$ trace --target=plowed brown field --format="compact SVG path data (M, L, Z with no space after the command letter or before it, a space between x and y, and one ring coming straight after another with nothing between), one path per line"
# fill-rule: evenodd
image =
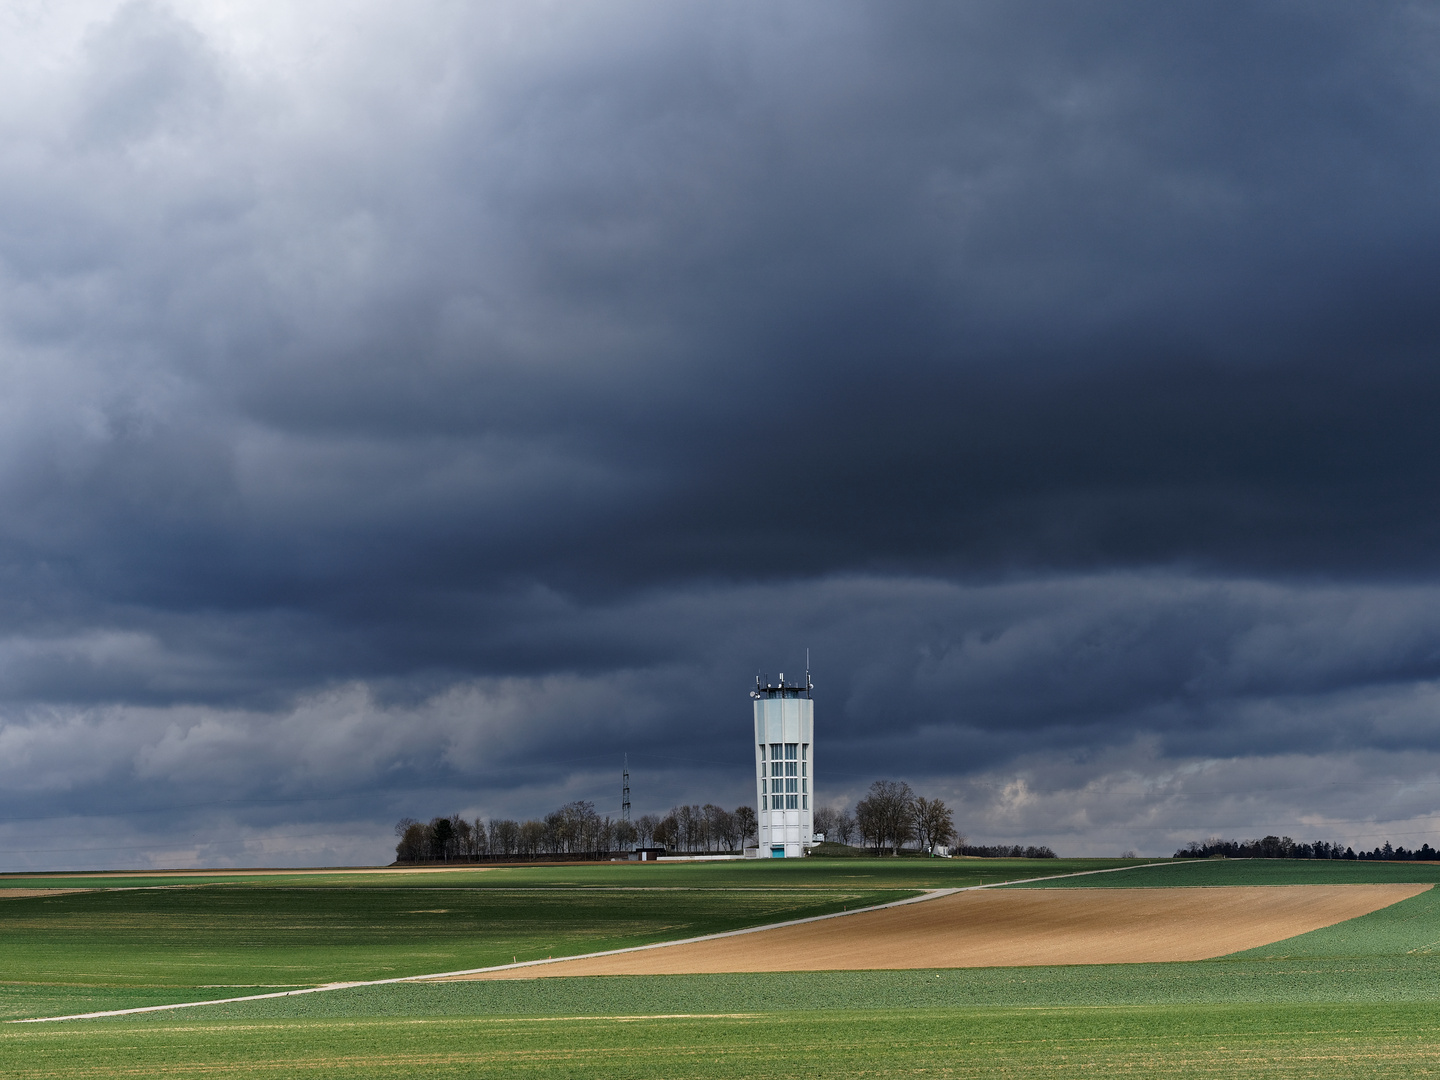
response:
M1426 884L1130 889L1051 889L971 891L883 910L687 944L465 976L474 979L522 979L560 976L934 968L1125 963L1201 960L1259 946L1344 921L1399 902L1432 887Z

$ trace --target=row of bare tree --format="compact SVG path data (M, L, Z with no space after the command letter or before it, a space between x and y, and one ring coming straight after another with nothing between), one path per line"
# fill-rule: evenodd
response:
M615 852L654 846L682 852L739 852L757 833L756 813L747 805L730 812L714 804L678 806L662 817L648 814L630 822L599 815L592 802L571 802L538 820L480 819L470 822L457 815L424 823L406 817L396 825L398 862L471 862L492 859L549 857L600 858ZM828 840L848 845L857 840L879 855L888 850L893 856L911 845L932 854L941 846L960 848L965 854L1001 854L1001 849L963 848L967 839L956 831L951 810L942 800L916 796L907 783L877 779L852 812L825 807L814 811L814 830ZM1033 857L1054 857L1048 848L1030 848Z
M647 833L649 843L675 851L694 852L735 852L741 850L746 842L757 835L756 813L750 806L742 806L731 812L713 804L677 806L664 817L657 820L649 814L636 821L636 828Z
M459 815L435 818L427 823L406 817L395 826L397 862L473 862L495 859L550 857L599 858L638 847L658 846L675 851L736 851L757 834L755 811L746 805L731 812L713 804L678 806L662 817L643 815L632 823L599 815L592 802L578 801L567 804L542 818L519 822L509 819L468 821Z
M532 858L542 855L593 855L634 842L622 823L597 813L592 802L573 802L537 820L479 819L468 821L459 815L437 817L426 823L410 818L403 819L394 827L397 837L396 856L397 862L474 862L497 858Z
M913 843L932 855L937 847L965 843L965 837L956 832L952 811L940 800L916 796L907 783L880 779L872 784L866 796L857 803L854 813L825 807L815 812L814 829L828 840L848 845L855 839L873 849L877 855L888 849L893 855Z

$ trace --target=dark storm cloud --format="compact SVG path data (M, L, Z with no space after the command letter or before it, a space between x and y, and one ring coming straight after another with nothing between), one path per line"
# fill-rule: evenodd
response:
M116 222L112 266L116 305L139 306L121 363L147 358L180 383L152 417L133 399L103 403L112 436L83 493L91 527L119 533L110 553L143 563L226 540L248 568L273 552L282 575L295 565L293 532L332 529L348 541L324 557L416 573L447 546L478 553L499 574L568 575L571 589L634 575L829 571L922 558L962 569L1188 558L1351 570L1356 562L1428 562L1429 511L1413 498L1431 480L1429 244L1436 220L1424 187L1433 104L1403 26L1351 26L1339 12L1231 9L1200 17L1097 20L1018 6L923 18L855 8L828 21L815 57L796 55L812 23L672 13L634 43L612 28L596 50L452 76L431 131L398 131L419 100L314 146L267 146L257 118L232 105L242 147L275 155L234 178L180 177L186 203L210 197L214 237L155 197L171 221ZM146 117L208 75L179 76L205 54L162 8L126 8L88 38L87 58L145 86ZM783 489L797 512L785 523L754 524L753 500ZM213 129L201 128L202 149L224 154ZM426 526L394 537L402 516ZM115 211L133 218L134 187Z
M1425 8L1221 4L1186 10L1040 4L558 7L255 9L101 2L20 22L5 65L0 173L0 740L9 789L35 813L107 820L134 842L137 791L188 807L211 798L262 845L279 806L350 823L337 857L363 857L367 819L465 804L486 813L605 793L619 752L648 760L654 798L746 798L743 680L817 649L838 799L880 768L940 785L993 828L1041 829L1018 806L1084 805L1046 836L1121 844L1137 813L1108 769L1164 787L1172 770L1223 760L1382 774L1393 754L1427 765L1440 632L1428 612L1437 566L1437 379L1436 23Z

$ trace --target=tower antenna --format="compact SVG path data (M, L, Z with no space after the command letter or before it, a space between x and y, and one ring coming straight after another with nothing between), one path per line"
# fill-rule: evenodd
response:
M631 810L630 789L628 769L628 753L624 758L624 763L622 775L622 798L621 817L623 822L629 823L631 819Z

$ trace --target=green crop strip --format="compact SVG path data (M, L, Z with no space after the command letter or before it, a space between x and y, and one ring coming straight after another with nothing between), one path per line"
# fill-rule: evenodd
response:
M914 1075L949 1077L1193 1076L1289 1078L1414 1077L1440 1068L1440 1020L1432 1007L1411 1005L1215 1007L1211 1006L1078 1009L943 1008L731 1014L713 1010L701 1015L646 1017L627 1010L606 1017L374 1019L286 1021L170 1020L162 1024L118 1022L0 1030L0 1068L10 1080L107 1076L228 1077L460 1077L727 1078L794 1075L839 1078Z
M1142 873L1103 874L1011 886L1015 888L1078 888L1199 887L1257 885L1400 883L1440 883L1440 864L1417 862L1384 862L1329 860L1235 859L1171 860L1147 867Z
M7 889L83 888L189 888L224 885L240 888L279 888L320 887L353 890L401 888L422 890L467 887L484 889L622 887L701 888L836 888L909 889L950 888L1140 864L1143 860L1058 859L1044 860L914 859L758 860L712 863L614 863L543 866L501 866L485 869L461 868L419 873L403 869L383 869L368 873L242 874L209 873L194 877L135 874L21 875L0 878L0 898Z

